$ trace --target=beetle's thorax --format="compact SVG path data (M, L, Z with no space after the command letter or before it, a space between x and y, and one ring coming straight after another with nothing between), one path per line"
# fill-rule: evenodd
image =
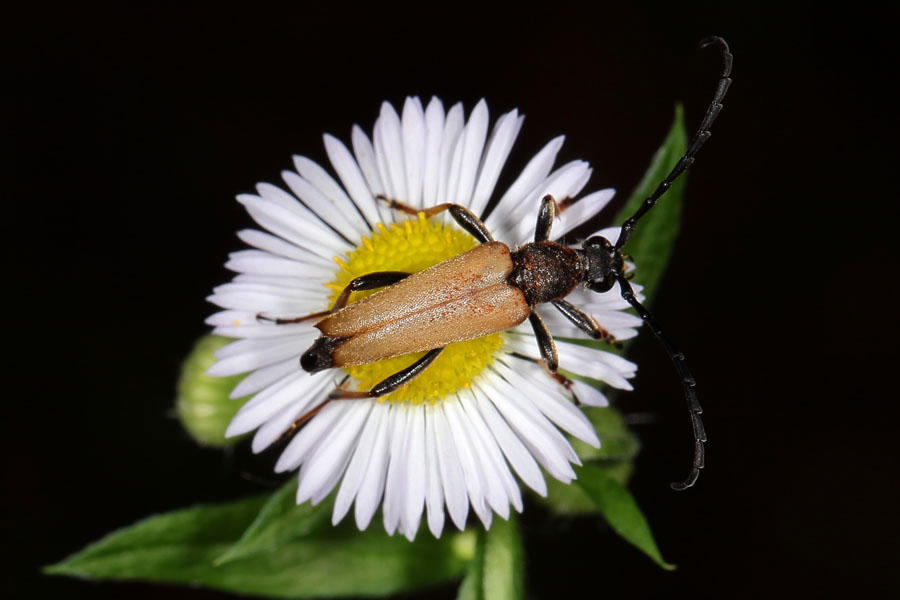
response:
M507 281L521 290L530 306L563 298L569 294L583 278L583 261L576 251L551 240L526 244L512 253L513 269Z

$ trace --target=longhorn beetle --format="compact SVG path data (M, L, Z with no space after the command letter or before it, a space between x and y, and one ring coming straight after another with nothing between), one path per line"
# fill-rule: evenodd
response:
M379 397L396 390L427 369L446 345L508 329L529 320L535 332L543 362L551 373L556 374L558 363L556 347L548 329L533 307L548 302L591 338L615 341L592 317L564 299L580 282L597 293L607 293L618 281L622 295L652 331L673 362L683 385L695 441L692 468L684 482L670 484L679 491L694 485L704 464L704 443L707 438L700 416L702 412L684 356L671 345L648 310L638 301L627 278L622 250L638 223L681 174L692 165L722 107L722 101L731 82L732 55L724 39L714 36L701 41L701 47L716 45L725 64L713 99L690 145L671 172L623 225L615 245L602 236L592 236L577 250L550 240L550 230L559 206L550 195L543 197L538 215L534 241L512 251L505 243L495 241L479 218L462 205L446 203L419 211L397 200L379 197L392 208L413 215L423 211L428 218L446 210L461 227L481 242L480 246L415 274L395 271L374 272L353 279L342 291L331 310L295 318L257 317L283 325L322 317L315 325L322 334L300 358L300 367L311 373L333 368L364 364L424 350L427 354L408 367L378 383L367 391L333 390L325 401L297 421L298 427L330 400ZM386 288L353 304L346 305L351 292Z

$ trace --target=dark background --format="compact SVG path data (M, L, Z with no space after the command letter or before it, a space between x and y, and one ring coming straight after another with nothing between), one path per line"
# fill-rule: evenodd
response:
M696 41L714 32L727 38L735 55L734 82L721 116L689 179L681 236L653 310L688 357L699 386L709 436L707 468L695 490L675 494L666 484L684 474L691 448L680 392L665 355L645 333L631 350L640 367L635 392L618 399L625 413L652 413L656 422L639 428L644 446L632 485L665 557L680 569L665 573L613 535L601 535L589 520L526 529L530 597L651 597L687 592L696 597L885 596L898 590L896 404L888 360L896 356L897 253L893 252L896 163L895 105L888 81L897 57L886 15L793 8L684 7L563 9L553 2L534 9L443 6L441 12L373 6L234 8L112 8L62 12L50 5L5 16L0 110L4 212L6 322L13 325L5 368L3 561L7 596L225 598L217 592L134 584L100 584L40 576L38 569L147 514L259 491L215 451L197 449L170 416L178 368L213 308L203 298L229 275L222 266L227 253L242 246L233 233L252 223L233 198L262 180L277 183L296 152L326 163L320 135L329 131L347 142L353 122L370 132L382 99L401 107L405 95L464 102L467 112L484 96L494 118L516 106L528 116L502 183L552 136L568 134L559 160L589 159L595 170L587 189L616 186L622 203L670 125L674 103L684 102L689 128L697 125L721 68L715 52L697 52ZM434 590L435 597L453 598L454 586Z

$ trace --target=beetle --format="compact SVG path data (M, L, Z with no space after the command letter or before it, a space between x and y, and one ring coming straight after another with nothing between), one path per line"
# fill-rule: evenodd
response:
M696 153L710 136L710 128L722 108L722 101L731 82L732 55L724 39L713 36L701 42L701 47L716 45L725 64L714 96L689 147L669 174L623 225L615 245L602 236L590 237L577 249L550 240L551 226L560 206L549 194L542 199L533 240L514 250L495 240L479 218L462 205L445 203L419 211L397 200L379 196L389 207L414 215L423 211L428 218L445 211L481 245L420 272L379 271L356 277L342 291L331 310L295 318L257 317L280 324L319 319L315 324L322 334L300 358L300 365L306 372L364 364L416 352L426 352L418 361L362 392L336 388L325 401L296 422L297 427L330 400L379 397L393 392L424 371L448 344L492 334L531 321L545 368L555 376L559 364L554 340L534 306L550 302L571 322L594 339L616 341L592 317L564 299L581 283L596 293L606 293L618 282L621 294L651 330L671 358L681 380L690 415L695 443L691 472L683 482L672 484L673 489L684 490L694 485L705 462L704 446L707 436L700 416L702 412L684 356L667 341L651 313L638 301L626 275L624 247L642 217L694 161ZM351 292L384 288L360 301L346 305Z

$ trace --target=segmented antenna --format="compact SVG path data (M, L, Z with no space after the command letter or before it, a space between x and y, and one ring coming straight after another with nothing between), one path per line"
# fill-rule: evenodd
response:
M646 198L636 212L624 222L620 235L615 245L615 249L619 250L625 245L632 234L638 220L655 205L656 201L664 194L678 177L693 164L695 160L694 156L711 135L710 128L722 109L722 102L731 83L731 73L733 57L726 41L719 36L712 36L701 41L700 47L704 48L711 45L716 45L720 49L724 65L723 72L719 80L714 97L707 110L704 118L697 130L690 146L673 169L648 198Z
M696 382L686 366L684 354L676 350L664 335L661 329L651 314L636 298L630 284L624 276L620 274L616 277L620 285L622 297L632 306L641 318L647 325L670 357L681 379L690 415L695 443L692 468L688 476L683 482L670 484L675 491L682 491L694 485L699 476L699 472L705 465L705 455L704 444L707 440L705 429L700 416L703 412L695 390Z
M632 234L638 220L649 211L677 178L695 162L694 156L710 136L710 129L722 108L722 101L731 83L731 73L733 57L725 40L715 35L700 42L700 48L717 45L722 55L724 66L714 97L689 147L676 165L668 175L630 218L625 221L615 247L615 251L620 251ZM695 443L691 470L688 476L683 482L670 484L674 490L681 491L693 486L705 464L705 455L704 444L708 439L701 419L702 409L695 391L695 381L687 368L684 355L675 349L664 336L661 329L647 309L637 299L626 277L620 273L616 277L620 285L621 295L634 309L651 330L671 359L681 379L690 415Z

